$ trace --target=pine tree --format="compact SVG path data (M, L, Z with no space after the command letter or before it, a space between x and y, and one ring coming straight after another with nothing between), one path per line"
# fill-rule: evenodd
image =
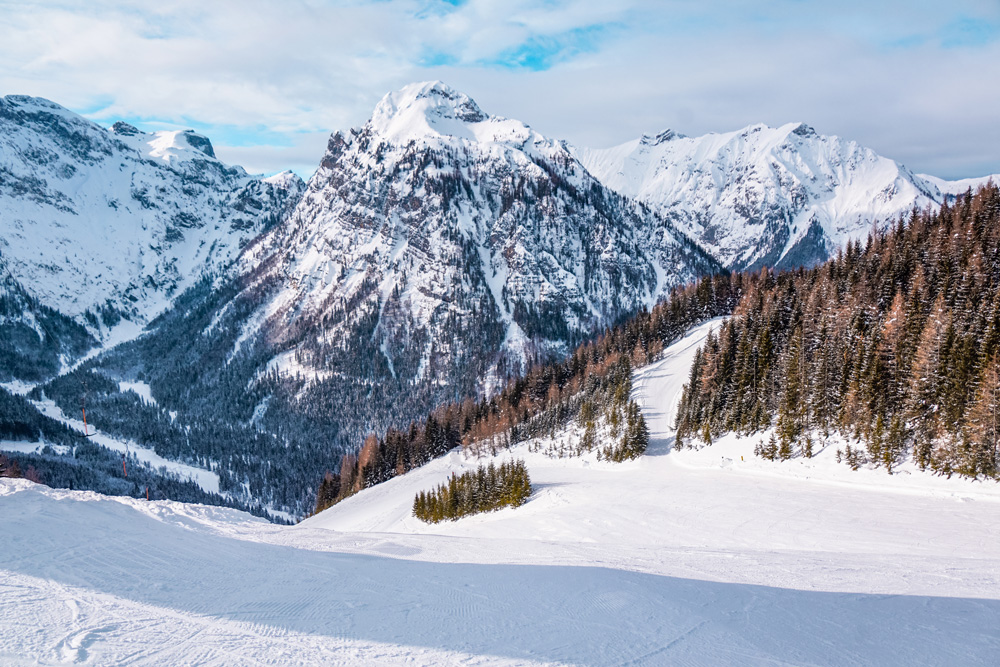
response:
M965 463L965 473L974 476L982 475L996 477L1000 460L1000 359L995 355L987 363L981 380L969 413L967 432L967 437L971 447L969 458Z
M917 434L916 454L917 464L924 468L931 464L931 443L937 435L939 428L939 394L943 383L942 368L942 354L950 321L950 314L946 308L943 293L937 297L921 333L914 355L908 401L908 415Z

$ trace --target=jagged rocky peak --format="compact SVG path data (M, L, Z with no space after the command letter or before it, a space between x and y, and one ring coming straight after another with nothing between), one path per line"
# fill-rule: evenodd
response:
M122 120L107 129L53 102L17 95L0 98L0 207L0 220L11 221L6 230L0 224L0 241L7 269L33 299L76 320L101 336L95 313L110 313L108 323L122 317L143 324L169 306L172 299L204 275L227 267L250 239L284 219L298 201L304 186L298 178L287 174L265 179L247 174L241 167L229 166L215 158L210 139L189 129L147 133Z
M798 123L792 131L792 133L798 136L805 137L815 137L819 135L816 130L809 125L805 123Z
M134 136L140 134L141 132L138 128L124 121L116 121L110 129L111 133L121 136Z
M212 158L216 157L213 147L209 138L192 130L185 130L179 133L179 134L189 146L199 151Z
M719 267L668 224L640 206L602 187L561 143L542 136L519 121L486 114L468 96L435 82L410 85L385 97L363 127L333 135L321 165L287 226L270 231L243 259L248 273L264 262L274 265L284 286L267 310L276 316L263 325L289 349L295 346L300 364L312 364L316 374L331 372L329 351L316 349L311 340L294 341L283 332L316 331L316 322L331 323L320 336L323 343L384 364L392 378L450 388L475 378L499 377L534 354L559 353L594 328L651 303L671 287Z
M180 131L163 131L152 133L147 133L124 121L117 121L110 128L111 133L120 137L141 137L151 145L156 142L162 145L168 145L175 149L192 148L209 157L216 158L210 139L206 136L189 129Z
M644 145L649 146L656 146L678 138L685 138L685 135L679 134L670 128L656 134L644 134L639 141Z

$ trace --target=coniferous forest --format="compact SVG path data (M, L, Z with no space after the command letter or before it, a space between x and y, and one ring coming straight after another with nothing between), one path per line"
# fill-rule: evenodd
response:
M492 461L488 466L479 465L476 471L469 471L459 476L453 473L446 484L439 485L434 491L418 493L414 499L413 515L427 523L436 523L446 520L455 520L463 516L498 510L504 507L517 507L526 503L533 490L524 460L503 462L498 468Z
M744 281L744 291L731 319L706 341L693 364L678 415L678 445L708 443L726 432L753 433L774 426L774 440L758 446L758 454L775 460L812 455L813 440L835 433L861 443L839 454L852 469L868 462L891 470L909 457L921 468L944 474L997 479L1000 475L1000 203L1000 189L992 183L975 193L970 191L937 210L918 211L884 231L873 231L865 243L851 243L833 259L812 269L777 274L767 269Z
M0 442L45 442L41 450L30 452L0 452L0 477L21 477L56 488L90 490L109 495L159 500L166 499L214 505L233 506L273 521L284 520L269 513L259 502L247 502L205 491L195 482L163 469L157 469L132 455L124 455L101 446L60 422L42 414L24 398L0 388Z
M469 399L440 406L423 421L411 423L407 429L390 428L383 438L371 434L357 451L343 456L338 471L327 471L321 482L314 511L318 512L363 489L404 473L462 444L473 453L490 453L540 435L549 434L583 414L582 424L602 418L612 423L617 440L595 443L609 460L624 460L642 453L649 436L637 405L628 400L631 368L649 363L669 344L698 322L731 312L743 290L744 274L717 274L672 291L670 298L606 331L592 341L580 345L564 360L533 366L525 376L510 380L500 392L476 401Z

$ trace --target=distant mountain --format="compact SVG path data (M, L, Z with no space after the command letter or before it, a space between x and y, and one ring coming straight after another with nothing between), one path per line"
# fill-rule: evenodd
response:
M734 132L688 137L668 130L604 150L576 149L575 154L593 175L620 194L645 202L692 237L729 269L753 269L761 266L790 267L813 264L834 254L847 241L866 236L874 225L883 225L914 209L942 203L948 195L964 192L968 185L914 174L902 165L850 140L821 135L806 124L792 123L775 128L757 124Z
M0 257L7 275L41 303L79 321L98 336L121 317L143 324L168 307L172 298L207 274L221 270L235 258L243 244L282 219L296 205L304 184L290 171L267 179L248 175L242 168L227 166L216 158L209 139L191 131L145 133L121 121L108 130L46 99L11 95L0 99Z
M994 184L1000 184L1000 174L950 181L926 174L919 174L918 176L937 187L943 194L953 197L970 191L974 193L982 186L984 186L991 182Z

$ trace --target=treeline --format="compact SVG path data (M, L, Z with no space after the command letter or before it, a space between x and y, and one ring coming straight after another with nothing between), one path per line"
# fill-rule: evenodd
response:
M678 413L678 443L697 439L707 443L724 432L753 433L774 425L777 441L758 448L761 455L779 459L811 455L811 433L839 433L864 445L840 454L852 468L870 462L890 469L910 455L920 467L947 474L997 478L1000 389L1000 190L992 183L974 194L970 191L937 210L918 211L883 232L873 232L865 242L850 243L837 257L815 268L777 275L765 270L748 283L733 316L697 353Z
M498 468L492 461L488 466L480 465L477 470L464 473L460 476L453 473L446 484L441 484L433 492L418 492L414 500L413 515L425 522L436 523L446 520L455 520L463 516L498 510L504 507L517 507L526 503L533 490L524 460L503 462Z
M360 490L411 470L459 445L492 451L554 430L576 416L587 394L604 393L620 374L612 376L626 358L631 367L647 363L692 326L710 318L730 313L742 294L746 278L741 274L718 274L674 290L668 298L648 311L644 309L631 319L607 330L595 340L578 346L573 353L561 361L535 365L523 376L509 381L500 392L477 401L452 402L434 409L424 421L411 423L407 429L389 429L383 438L370 435L356 452L343 455L338 471L328 471L323 479L317 496L316 511L321 511ZM625 455L625 450L608 452L612 457ZM627 430L629 419L626 408L622 418ZM633 436L638 436L640 429L633 427Z

